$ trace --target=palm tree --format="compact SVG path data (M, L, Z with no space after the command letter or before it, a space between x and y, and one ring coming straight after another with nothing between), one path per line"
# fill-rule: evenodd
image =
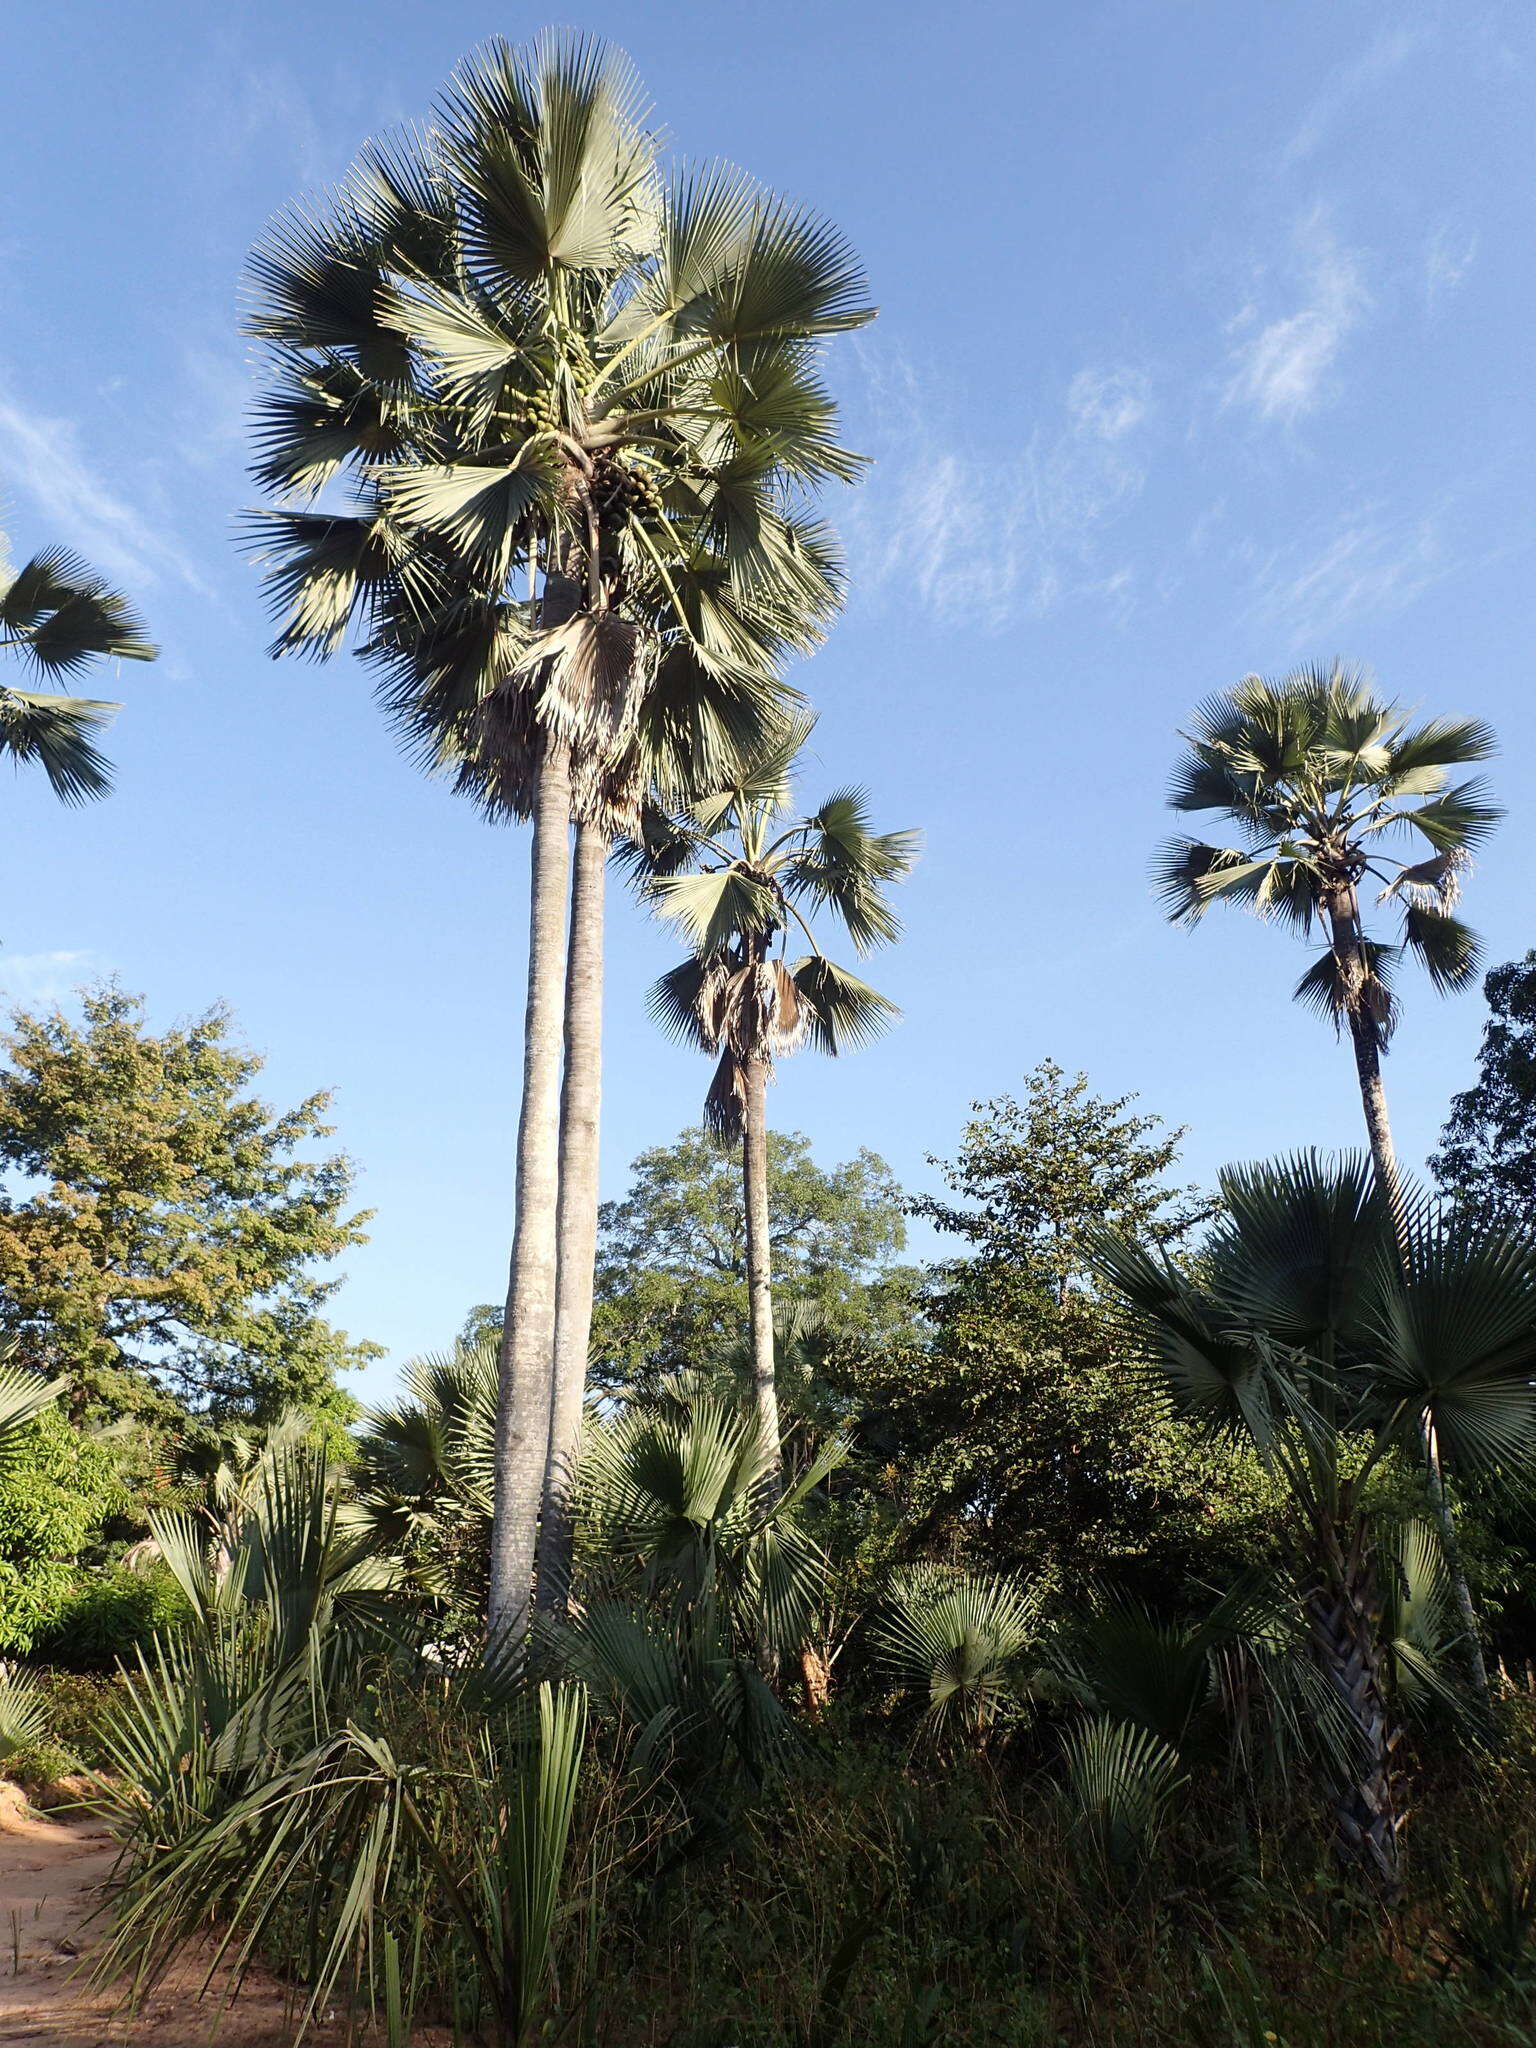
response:
M1428 1428L1453 1464L1512 1480L1536 1447L1536 1241L1528 1233L1490 1228L1426 1204L1398 1211L1361 1157L1329 1164L1308 1155L1222 1175L1225 1213L1193 1271L1108 1232L1097 1241L1096 1277L1124 1313L1134 1352L1176 1407L1204 1427L1250 1440L1287 1486L1313 1654L1349 1727L1354 1763L1336 1791L1335 1818L1341 1845L1395 1886L1399 1829L1391 1772L1394 1733L1386 1667L1405 1633L1401 1620L1385 1628L1375 1564L1379 1533L1371 1482L1394 1453L1413 1453Z
M1262 916L1284 919L1304 936L1320 930L1327 947L1297 983L1295 996L1350 1032L1375 1173L1395 1212L1405 1202L1379 1065L1397 1021L1392 972L1403 953L1415 955L1443 994L1467 987L1478 973L1478 941L1453 911L1471 854L1500 816L1479 780L1451 783L1450 770L1488 758L1497 744L1489 727L1475 720L1432 720L1415 726L1401 709L1378 698L1365 672L1336 662L1298 670L1277 683L1253 676L1200 708L1168 798L1178 811L1218 811L1238 827L1241 845L1221 847L1182 838L1168 845L1156 868L1161 891L1173 920L1193 924L1218 899L1245 904ZM1423 1450L1428 1485L1464 1623L1474 1683L1486 1702L1488 1685L1471 1599L1433 1432L1426 1428ZM1367 875L1381 885L1378 902L1395 901L1403 918L1399 945L1382 944L1365 931L1359 890ZM1390 852L1391 839L1415 833L1431 849L1425 859L1405 861Z
M742 1145L754 1397L761 1442L777 1458L780 1435L776 1389L767 1176L766 1090L776 1061L808 1040L828 1055L868 1042L899 1013L886 998L821 953L809 918L824 908L841 923L860 955L898 938L901 927L884 891L912 870L920 841L912 830L878 835L870 829L865 791L839 790L807 817L792 812L796 759L815 722L801 716L782 745L728 785L670 816L652 810L623 856L664 918L674 923L693 948L693 957L661 977L651 993L651 1014L665 1030L719 1059L704 1108L705 1123L721 1140ZM792 931L810 950L795 959L785 957Z
M1277 682L1252 675L1199 708L1167 800L1176 811L1218 813L1236 827L1239 844L1220 846L1182 837L1168 844L1154 870L1171 919L1192 925L1217 901L1239 902L1263 917L1285 920L1304 937L1321 932L1326 948L1297 984L1295 995L1351 1036L1372 1157L1380 1183L1396 1203L1402 1196L1379 1066L1397 1019L1392 972L1403 953L1415 955L1441 993L1464 989L1476 977L1478 954L1476 937L1453 912L1471 854L1500 816L1479 780L1452 784L1449 771L1487 758L1496 749L1492 730L1476 720L1432 720L1415 726L1407 713L1377 696L1366 671L1337 662L1301 668ZM1368 875L1401 911L1401 943L1389 945L1367 935L1359 892ZM1425 858L1405 861L1389 850L1392 837L1415 833L1430 849Z
M79 558L62 549L44 550L15 571L6 564L0 539L0 648L24 660L49 680L76 675L103 659L152 660L157 652L128 603ZM71 805L107 794L111 786L110 768L93 741L119 708L109 702L0 685L0 755L41 767L56 795Z
M325 217L293 215L257 251L255 332L271 345L276 378L262 419L257 475L276 497L309 500L343 474L355 496L344 513L278 505L262 517L283 651L333 652L354 621L380 672L385 705L415 748L494 813L533 819L531 934L514 1244L505 1324L490 1625L517 1634L527 1617L539 1509L551 1472L568 1468L590 1313L600 1039L602 874L609 842L653 784L671 795L720 780L784 722L783 661L815 644L839 601L837 556L802 500L827 478L852 479L859 464L835 442L835 408L816 371L821 340L871 318L857 261L834 230L726 168L664 176L638 82L626 59L594 42L551 36L521 53L498 41L461 69L422 138L367 152ZM579 826L571 962L564 941L572 816Z

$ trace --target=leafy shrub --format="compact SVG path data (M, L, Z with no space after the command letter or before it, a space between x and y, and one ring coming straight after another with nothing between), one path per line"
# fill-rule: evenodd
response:
M0 1654L29 1651L40 1633L53 1623L75 1588L79 1554L119 1497L115 1460L111 1448L73 1428L56 1411L47 1410L17 1435L11 1454L0 1467Z
M190 1618L189 1604L167 1568L158 1566L143 1574L120 1566L82 1580L61 1605L53 1621L36 1634L34 1652L52 1664L74 1672L107 1672L155 1635Z

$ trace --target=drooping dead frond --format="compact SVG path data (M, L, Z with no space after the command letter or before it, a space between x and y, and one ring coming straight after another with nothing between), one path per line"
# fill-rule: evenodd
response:
M796 981L783 960L776 959L766 964L762 972L771 983L773 994L764 1040L769 1055L775 1058L792 1054L804 1043L808 1030L808 1020L804 1014Z
M744 1131L746 1100L745 1068L729 1045L721 1055L704 1103L704 1122L707 1129L724 1143L739 1143Z
M1403 867L1396 876L1379 894L1378 903L1399 897L1415 907L1446 911L1453 910L1461 895L1461 877L1471 869L1472 857L1465 847L1455 846L1422 862Z

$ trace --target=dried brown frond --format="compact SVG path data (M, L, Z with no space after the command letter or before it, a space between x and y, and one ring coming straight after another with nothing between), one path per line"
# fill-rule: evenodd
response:
M713 1134L724 1142L739 1142L744 1132L746 1097L744 1068L733 1050L727 1047L720 1059L704 1103L704 1123Z

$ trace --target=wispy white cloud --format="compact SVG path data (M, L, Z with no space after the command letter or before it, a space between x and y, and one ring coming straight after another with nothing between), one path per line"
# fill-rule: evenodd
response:
M0 498L9 505L14 491L24 492L47 532L11 535L16 548L27 553L34 544L65 544L88 557L93 565L137 592L168 576L206 594L207 585L174 539L111 487L80 449L80 428L71 420L46 415L31 408L0 378Z
M1405 515L1393 514L1380 504L1364 504L1338 519L1324 539L1277 550L1252 564L1250 615L1288 630L1294 643L1308 642L1402 610L1428 588L1467 566L1446 543L1442 508Z
M1431 306L1459 287L1476 257L1478 246L1478 235L1448 221L1442 221L1431 231L1424 257L1424 292Z
M1142 372L1125 369L1086 369L1077 373L1067 392L1067 410L1076 428L1106 441L1117 441L1140 425L1147 416L1149 400L1148 380Z
M55 1003L81 985L98 977L103 970L97 955L87 950L59 950L27 954L9 954L0 949L0 995L10 1004L31 1005Z
M1265 420L1293 420L1315 408L1328 391L1329 377L1345 339L1357 325L1369 304L1357 257L1338 243L1325 208L1317 207L1296 225L1292 269L1299 274L1303 302L1288 314L1259 324L1259 306L1251 301L1228 327L1237 338L1232 354L1232 372L1226 388L1227 402L1249 405Z
M911 366L865 351L862 359L872 411L881 423L875 439L876 467L846 523L857 588L914 605L933 618L996 632L1021 616L1040 616L1067 602L1091 596L1118 606L1128 602L1134 579L1131 569L1102 560L1103 529L1142 491L1146 464L1129 446L1150 412L1149 382L1139 370L1089 367L1072 379L1057 413L1009 452L946 418L942 398Z
M1329 77L1280 153L1280 164L1286 168L1314 155L1342 113L1386 78L1398 71L1430 41L1428 29L1421 25L1382 30L1359 58L1336 69Z

